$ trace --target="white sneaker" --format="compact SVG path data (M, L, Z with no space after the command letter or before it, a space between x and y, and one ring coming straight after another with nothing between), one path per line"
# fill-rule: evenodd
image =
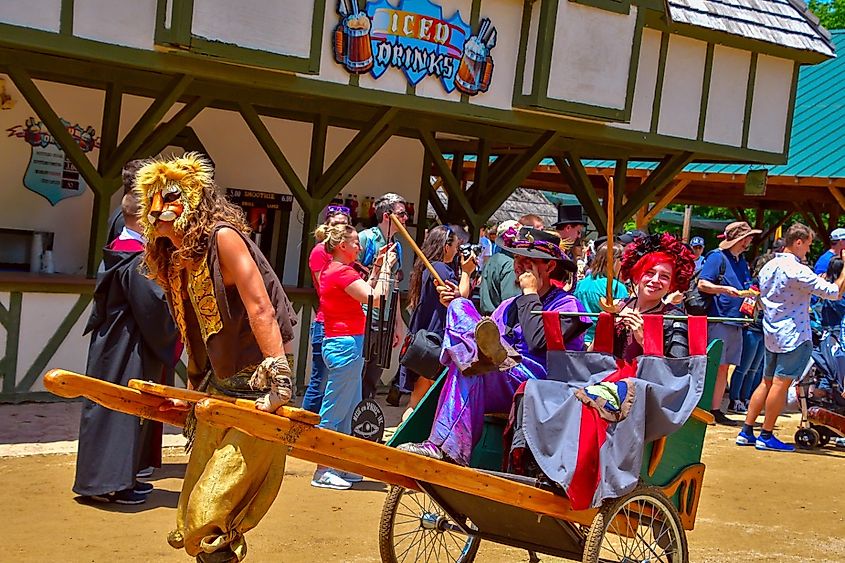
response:
M311 486L320 488L324 488L338 490L346 490L352 487L351 483L330 470L327 470L323 472L315 472L311 482Z
M335 470L335 473L340 477L346 481L350 483L358 483L363 481L363 476L355 473L342 471L339 470Z

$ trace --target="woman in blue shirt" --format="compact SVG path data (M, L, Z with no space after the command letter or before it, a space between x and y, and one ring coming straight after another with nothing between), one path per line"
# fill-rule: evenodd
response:
M607 279L606 273L607 261L607 242L598 246L591 268L590 273L577 283L574 294L584 307L587 312L594 313L601 313L600 299L606 297ZM613 283L613 300L626 299L628 292L623 283L614 278ZM621 244L613 243L614 274L618 274L618 270L621 263L623 248ZM584 334L585 345L589 345L593 340L595 332L595 325L591 325Z

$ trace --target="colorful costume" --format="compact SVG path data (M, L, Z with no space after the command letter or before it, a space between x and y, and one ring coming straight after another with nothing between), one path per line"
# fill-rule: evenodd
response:
M265 358L252 331L245 306L236 287L224 285L219 259L217 237L220 229L229 228L239 233L258 269L275 312L283 342L293 340L294 313L278 279L258 247L237 226L224 222L211 225L204 256L195 260L175 259L166 241L156 240L155 221L173 221L174 231L185 232L204 198L213 199L210 167L204 158L189 154L166 162L153 162L140 170L137 178L148 245L163 245L166 250L158 253L166 258L152 264L158 271L150 271L164 287L170 306L189 356L188 372L192 386L198 390L238 397L256 398L265 394L267 385L286 386L290 397L290 370L286 358ZM285 450L275 444L257 439L233 428L221 429L197 421L193 436L192 449L177 509L177 526L168 536L168 543L203 561L239 561L245 556L246 547L243 534L257 525L276 497L284 474ZM155 216L149 211L154 208L161 214Z
M483 319L469 300L460 298L452 301L447 309L445 337L440 360L448 369L429 439L422 444L402 444L400 449L432 457L443 455L462 465L469 465L473 447L482 436L484 413L509 411L515 391L525 380L546 378L546 338L542 325L542 316L533 314L533 310L578 312L584 310L573 296L560 288L550 287L542 297L530 293L506 300L497 307L489 319ZM535 229L525 228L518 234L514 229L496 242L512 253L536 259L557 261L564 270L574 271L575 265L566 258L559 237ZM492 360L479 349L479 327L495 323L495 336L508 355L504 361ZM592 323L585 316L568 319L564 339L568 348L583 350L583 330Z

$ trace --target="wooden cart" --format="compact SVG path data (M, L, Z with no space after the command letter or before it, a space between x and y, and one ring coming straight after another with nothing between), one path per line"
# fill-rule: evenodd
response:
M109 408L177 425L184 422L184 414L157 410L167 396L196 402L196 417L217 426L238 428L256 437L284 444L293 457L357 473L392 485L384 505L378 533L381 557L384 562L423 561L467 563L473 560L482 539L529 550L585 562L663 562L680 563L688 561L686 531L693 529L704 473L700 459L709 413L699 407L681 429L664 439L645 446L640 483L628 496L606 501L600 509L573 510L567 497L538 486L536 480L495 471L501 466L501 421L489 417L482 439L473 453L472 467L462 467L397 450L395 444L426 439L431 427L442 377L386 446L316 427L317 415L299 409L283 407L275 414L257 411L250 401L234 400L132 380L127 388L62 370L53 370L45 376L45 387L63 397L85 396ZM710 405L722 343L716 342L709 347L706 382L700 405Z

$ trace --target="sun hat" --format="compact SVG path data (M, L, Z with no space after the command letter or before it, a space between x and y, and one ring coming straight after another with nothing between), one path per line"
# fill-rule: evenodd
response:
M748 223L743 221L729 223L725 229L724 233L717 238L725 239L719 244L719 248L723 250L727 250L731 248L738 242L747 237L762 233L762 231L757 229L752 229Z

